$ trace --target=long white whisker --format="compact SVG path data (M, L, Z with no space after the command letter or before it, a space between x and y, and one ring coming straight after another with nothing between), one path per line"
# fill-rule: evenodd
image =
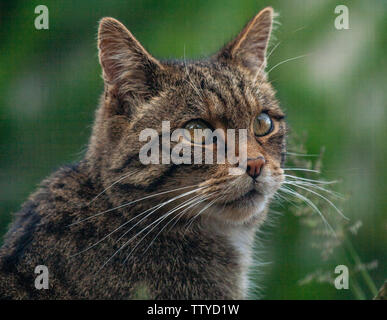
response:
M162 228L156 235L145 250L144 250L143 254L144 253L150 248L153 243L165 228L175 219L176 219L174 226L177 222L179 220L175 218L179 217L180 218L186 211L192 208L201 203L207 199L208 199L211 194L209 195L203 196L199 198L199 201L197 198L192 200L191 201L190 205L186 208L180 213L179 214L174 216L169 222L165 224ZM181 205L180 207L167 213L165 218L166 218L172 214L174 212L183 207ZM171 229L173 227L172 225ZM149 233L148 231L147 235Z
M170 200L167 200L167 201L152 207L138 214L127 221L112 231L92 245L81 251L77 253L70 256L71 257L73 257L85 252L94 247L109 237L116 232L121 229L135 219L140 217L150 211L153 210L153 211L149 213L146 217L142 219L136 224L126 232L118 239L116 240L118 241L126 234L135 226L144 219L153 213L164 205L170 202ZM180 196L184 196L188 193L186 193ZM175 200L176 197L171 199L171 200ZM197 192L198 189L193 190Z
M137 171L131 172L123 176L106 188L91 200L88 204L89 205L93 202L108 190L121 181L134 174L138 172L139 172L139 170L135 170Z
M337 180L331 181L326 181L311 179L300 177L295 176L286 174L283 176L288 177L296 180L300 180L314 183L327 185L330 184L334 184L338 182Z
M151 226L156 223L162 219L163 219L164 215L163 215L151 223L146 227L142 229L142 230L132 237L127 241L109 258L105 262L98 271L97 273L104 268L105 265L110 261L124 248L134 239L139 235L142 233ZM165 204L177 199L179 197L173 197L175 198L169 200L164 203ZM145 219L143 218L132 227L131 228L131 229L143 220ZM199 188L191 191L190 190L191 193L195 192L199 190ZM205 187L200 187L200 189L201 189ZM145 218L150 215L148 214ZM180 197L183 196L183 195L180 195ZM188 193L184 194L184 195L188 195L186 194ZM120 240L122 237L121 235ZM124 233L127 234L127 232ZM138 245L137 243L136 247Z
M104 211L93 215L89 217L83 219L79 221L73 223L68 226L76 225L83 222L91 219L103 214L122 208L141 201L155 197L161 195L169 193L176 191L194 187L198 186L196 185L191 185L193 186L188 186L174 189L166 191L151 195L135 200L129 202L121 205L114 208L110 209Z
M325 192L330 195L336 198L340 199L344 199L344 197L339 193L325 188L317 184L312 183L305 181L290 180L286 180L286 182L291 183L297 185L301 185L307 187L308 187L319 190Z
M126 262L129 257L134 251L146 236L152 231L163 221L171 214L176 211L190 204L193 200L192 199L177 208L176 208L163 215L154 221L144 228L142 230L132 237L126 242L123 245L119 250L121 250L134 239L144 232L146 230L153 225L154 225L138 242L128 255L123 262L124 263Z
M184 214L187 211L205 201L208 199L208 195L204 196L196 197L196 199L197 201L191 204L186 208L176 215L172 220L176 218L177 217L176 221L174 223L170 228L168 231L172 229L178 222Z
M185 235L185 233L188 229L195 219L196 218L203 212L206 210L214 203L219 199L216 198L212 201L202 209L192 218L191 219L186 228L184 233Z
M273 53L281 43L281 41L279 41L270 51L266 57L266 60L268 60Z
M266 73L268 74L275 69L281 65L288 62L302 58L309 56L309 54L304 54L306 55L302 55L295 57L284 60L276 64L276 65L269 69L270 70Z
M311 169L301 168L281 168L285 171L303 171L308 172L321 173L320 171Z
M307 191L312 193L323 199L329 203L339 214L341 217L347 220L349 220L349 218L344 215L330 200L317 192L314 191L299 185L295 184L287 183L289 184Z
M116 232L121 229L135 219L143 215L148 212L157 207L158 209L160 206L160 204L157 205L144 211L139 214L138 214L119 226L101 239L92 245L85 249L75 254L70 256L71 257L73 257L85 252L94 247L103 241Z
M280 44L282 42L278 42L270 51L267 55L265 59L267 62L268 60L272 54ZM254 83L256 80L256 79L261 72L262 70L266 65L266 63L262 63L260 67L256 73L256 74L253 81ZM258 89L262 86L260 85Z
M151 215L156 211L162 207L176 200L191 194L196 192L204 188L205 187L199 187L199 188L189 191L174 197L162 203L157 205L154 207L152 207L156 209L153 210L144 217L137 222L116 240L117 243L120 240L127 234L135 227L140 223Z
M334 230L328 222L325 217L322 213L312 201L294 190L284 186L282 186L279 190L286 193L290 194L304 201L305 202L317 212L323 220L324 222L335 235L336 235L335 231Z
M287 197L286 196L281 194L278 192L274 195L277 196L278 196L278 197L286 202L288 202L292 204L293 205L298 208L300 206L292 200ZM279 191L281 190L277 190Z
M291 156L307 157L316 157L320 155L316 154L304 154L291 152L287 152L285 153Z

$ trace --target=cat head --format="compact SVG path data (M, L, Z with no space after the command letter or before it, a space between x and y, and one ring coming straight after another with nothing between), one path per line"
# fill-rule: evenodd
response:
M181 195L176 202L188 201L187 207L195 213L203 210L202 215L210 214L225 221L244 222L262 213L283 181L282 165L284 160L286 127L284 116L275 97L275 93L265 74L267 46L272 28L273 8L266 8L257 14L236 37L216 54L208 59L197 61L160 61L150 55L126 28L113 18L103 18L100 23L98 37L99 59L102 67L105 86L87 156L92 163L95 176L105 189L115 183L107 192L115 206L130 201L133 193L144 196L163 192L163 200ZM229 175L229 169L238 165L227 162L210 164L142 164L138 156L145 142L138 139L141 131L150 128L162 136L162 121L168 121L171 131L181 128L206 128L211 130L246 129L247 135L245 142L247 161L244 171L237 175ZM189 136L185 138L193 147L199 143L205 148L212 148L216 151L217 141L204 145ZM149 202L159 203L161 197L149 198ZM160 159L163 151L160 145Z

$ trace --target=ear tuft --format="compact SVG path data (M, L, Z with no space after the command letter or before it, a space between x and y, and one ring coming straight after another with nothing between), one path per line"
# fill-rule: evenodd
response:
M139 95L148 93L147 82L148 78L155 72L157 68L162 68L161 64L147 52L125 26L115 19L107 17L102 19L99 24L98 37L99 60L103 71L103 77L107 85L112 85L121 92L129 92Z
M244 28L235 39L225 46L218 55L218 59L234 64L247 70L254 76L261 71L263 72L266 66L266 51L272 28L274 11L271 7L267 7L259 12Z

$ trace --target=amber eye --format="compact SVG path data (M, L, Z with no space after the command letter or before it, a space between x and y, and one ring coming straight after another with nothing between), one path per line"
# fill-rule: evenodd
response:
M256 136L264 136L270 133L273 129L273 123L269 115L265 113L262 113L256 117L253 124L253 129Z
M204 144L206 143L206 139L207 137L207 141L212 132L213 128L203 120L199 119L195 119L197 120L192 120L187 123L184 128L188 130L189 134L190 135L185 137L193 143L200 144ZM201 129L202 131L200 135L198 131L195 135L195 129Z

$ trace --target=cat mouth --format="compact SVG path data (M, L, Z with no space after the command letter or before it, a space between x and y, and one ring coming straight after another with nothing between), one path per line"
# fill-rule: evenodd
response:
M242 203L249 203L255 200L256 200L256 198L263 195L262 193L255 189L251 189L251 190L240 196L231 200L225 201L225 205L230 206L240 205Z

